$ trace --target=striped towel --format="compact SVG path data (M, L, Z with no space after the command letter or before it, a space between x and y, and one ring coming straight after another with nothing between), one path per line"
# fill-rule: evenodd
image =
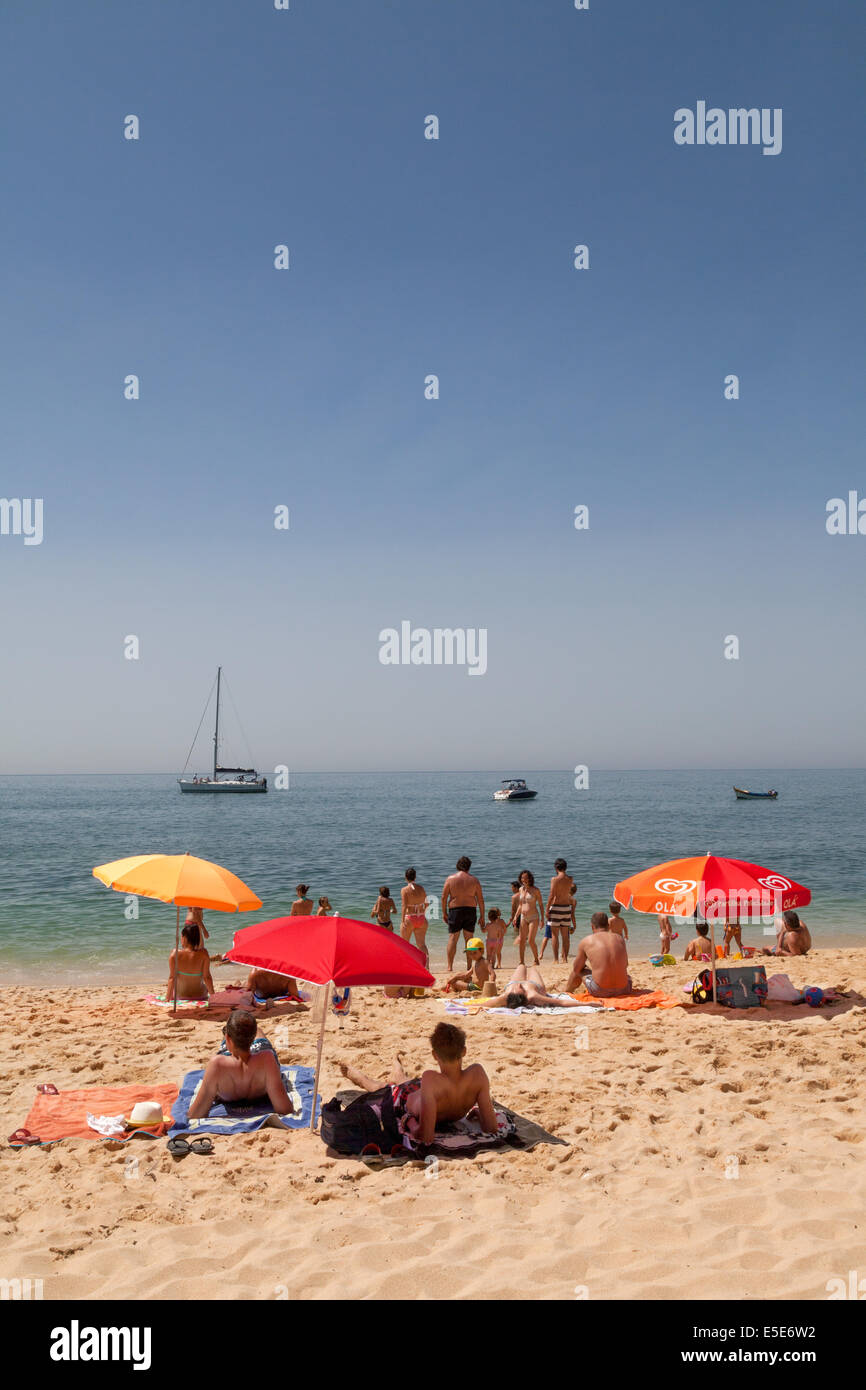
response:
M204 1075L203 1070L190 1071L184 1076L178 1097L172 1108L172 1124L169 1135L182 1133L235 1135L254 1132L266 1127L301 1129L309 1126L312 1112L315 1072L311 1068L296 1066L281 1066L283 1082L292 1101L295 1113L291 1115L276 1115L266 1101L264 1105L241 1103L227 1105L220 1102L212 1108L208 1116L200 1119L188 1119L188 1110ZM316 1097L317 1114L321 1104L321 1097Z

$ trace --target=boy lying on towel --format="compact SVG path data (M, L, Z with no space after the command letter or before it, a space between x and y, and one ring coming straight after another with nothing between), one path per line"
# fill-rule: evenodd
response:
M235 1009L225 1027L225 1038L229 1056L219 1054L209 1062L188 1113L190 1119L206 1119L215 1103L234 1104L248 1101L269 1102L275 1114L285 1115L294 1113L292 1102L286 1092L276 1055L269 1047L254 1053L250 1051L257 1035L257 1022L246 1010Z
M419 1078L409 1079L398 1057L388 1082L372 1079L347 1064L340 1064L341 1073L353 1084L368 1092L375 1092L390 1084L396 1117L408 1116L407 1132L420 1144L431 1144L438 1124L463 1119L476 1105L484 1132L498 1134L497 1120L490 1094L489 1080L483 1067L477 1063L464 1068L462 1064L466 1050L466 1037L462 1029L444 1022L437 1024L430 1038L431 1049L440 1070L425 1070Z

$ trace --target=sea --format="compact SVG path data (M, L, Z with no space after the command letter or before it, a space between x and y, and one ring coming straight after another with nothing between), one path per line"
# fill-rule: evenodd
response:
M92 876L93 866L134 854L188 852L226 865L252 888L264 905L256 913L206 913L211 952L227 950L239 927L287 914L299 882L308 883L313 900L325 894L340 915L368 920L380 886L387 885L398 902L406 867L412 866L433 900L428 940L434 965L444 960L446 936L437 908L443 882L461 855L469 855L488 904L509 912L511 880L528 867L546 896L555 857L564 856L578 884L578 929L587 929L592 912L607 907L617 881L662 861L706 852L750 860L807 885L813 902L802 914L818 947L866 945L866 770L591 771L589 787L577 790L571 772L518 770L539 794L531 802L494 802L498 777L485 772L313 773L292 775L290 788L261 795L181 795L174 774L0 776L0 981L8 983L164 982L176 927L173 906L111 891ZM630 954L647 956L659 945L656 918L628 911ZM736 800L732 785L779 790L778 801ZM771 944L759 923L744 929L745 944Z

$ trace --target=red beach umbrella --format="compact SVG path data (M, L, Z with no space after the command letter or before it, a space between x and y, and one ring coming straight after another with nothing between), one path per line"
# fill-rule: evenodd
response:
M338 917L310 917L296 916L276 919L251 925L235 933L231 949L223 958L243 965L292 976L319 986L387 985L428 986L436 982L427 969L423 952L379 925ZM322 1018L318 1042L314 1097L318 1092L324 1031L327 1009L323 1000ZM315 1128L315 1100L310 1128Z

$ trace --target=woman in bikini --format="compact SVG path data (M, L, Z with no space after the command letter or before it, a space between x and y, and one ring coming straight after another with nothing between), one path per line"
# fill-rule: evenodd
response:
M428 957L426 945L426 935L428 924L426 913L427 894L425 888L416 882L416 869L410 868L405 871L406 884L401 890L401 900L402 912L400 934L403 940L410 941L414 933L416 946L425 954L425 961Z
M180 948L171 952L169 963L169 977L165 995L167 1000L175 998L175 981L177 985L177 999L182 1000L205 1000L214 990L208 952L202 947L198 924L185 925L182 931Z
M379 891L379 895L370 915L375 918L379 925L393 932L391 917L398 910L391 896L387 886L382 886Z
M205 1118L216 1103L234 1104L255 1101L268 1101L274 1113L284 1115L294 1113L293 1105L286 1091L276 1054L267 1044L259 1051L252 1051L258 1026L252 1015L243 1010L234 1010L226 1024L225 1039L229 1055L219 1054L209 1062L188 1112L189 1119Z
M539 965L539 956L535 941L538 928L541 924L544 908L541 894L530 871L525 869L519 876L520 887L518 895L518 902L520 913L520 926L518 939L519 963L524 965L525 949L528 942L534 958L534 965Z
M311 899L307 896L309 892L309 885L299 884L296 887L297 898L291 905L289 916L312 916L313 903Z

